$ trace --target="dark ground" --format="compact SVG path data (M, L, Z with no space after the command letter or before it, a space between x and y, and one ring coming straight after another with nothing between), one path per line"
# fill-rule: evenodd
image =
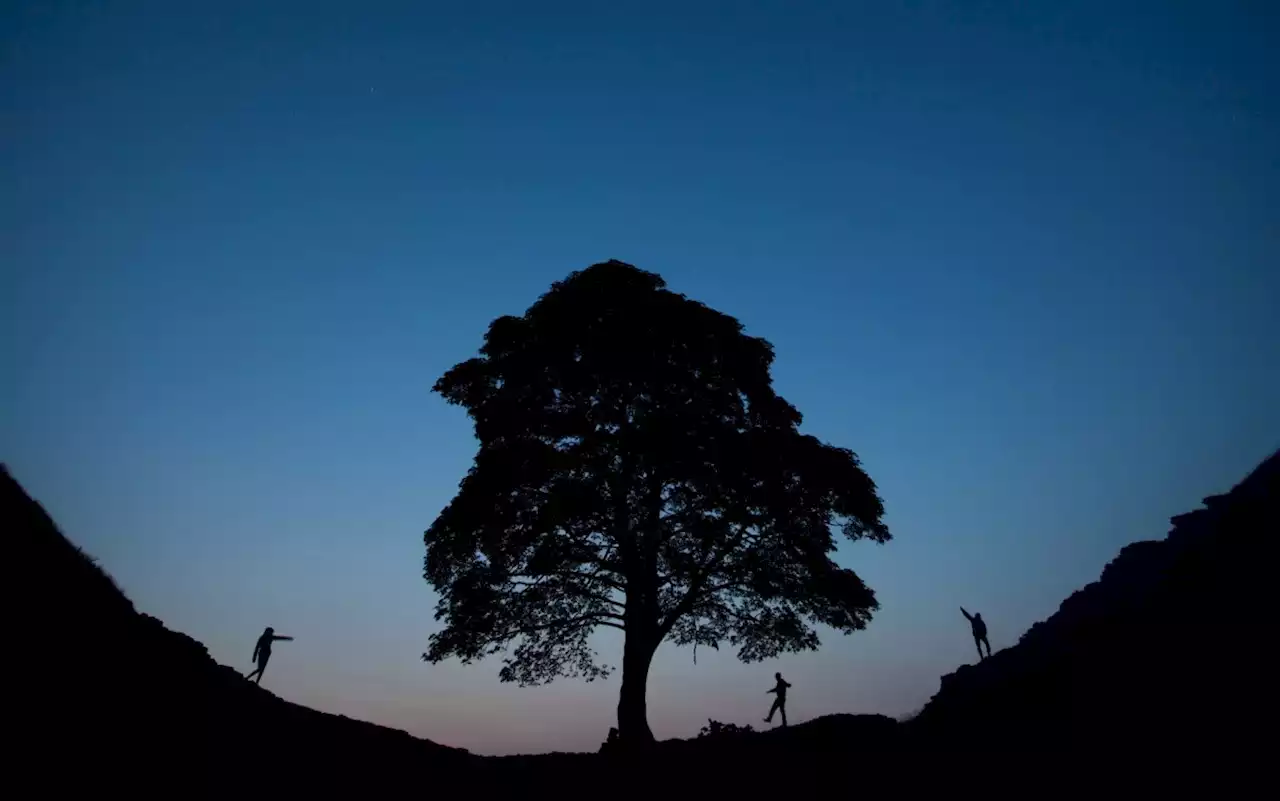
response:
M9 565L19 590L9 601L11 646L9 784L51 795L64 791L144 797L259 797L271 794L493 794L634 795L770 794L776 790L848 793L938 791L1072 796L1080 782L1117 791L1211 792L1216 796L1255 791L1256 772L1269 763L1270 722L1273 718L1274 542L1280 531L1280 455L1277 451L1229 493L1204 499L1204 507L1175 518L1166 539L1128 544L1093 583L1070 596L1053 616L1031 628L1016 645L942 678L939 691L915 719L903 724L881 716L833 715L770 732L662 742L646 753L481 757L394 730L286 703L211 659L202 644L137 611L109 577L62 535L45 512L6 471L0 478L0 508L6 532L20 545Z

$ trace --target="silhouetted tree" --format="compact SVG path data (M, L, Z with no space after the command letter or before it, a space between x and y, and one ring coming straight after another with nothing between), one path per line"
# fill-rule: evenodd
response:
M652 657L661 641L716 647L727 641L745 662L818 647L817 622L846 633L865 627L877 605L874 594L855 573L832 562L834 524L849 539L889 540L881 500L854 453L798 433L802 415L771 388L772 345L745 334L738 320L666 289L662 277L614 260L579 271L552 286L522 317L502 316L490 324L480 356L452 367L433 388L450 402L465 407L473 420L480 450L458 493L426 532L425 577L440 595L434 616L447 624L431 637L425 661L459 657L465 664L518 643L505 660L499 679L530 686L561 676L606 677L612 668L598 664L587 637L597 625L625 631L618 722L622 742L652 741L646 715L646 681Z

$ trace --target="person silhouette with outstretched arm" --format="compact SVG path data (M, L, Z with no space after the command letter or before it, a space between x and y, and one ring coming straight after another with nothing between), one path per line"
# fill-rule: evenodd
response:
M775 673L776 683L774 688L766 691L766 694L776 694L775 699L770 709L768 716L763 721L770 724L775 711L780 713L782 726L787 726L786 706L786 698L787 690L791 685L783 679L780 673Z
M256 677L256 683L260 684L262 676L270 657L273 641L290 641L294 639L290 636L276 635L273 628L268 626L256 642L252 659L257 665L256 669L246 676L248 680Z
M980 613L971 615L962 607L960 607L962 613L970 623L973 637L980 657L980 661L991 655L990 645L987 636L987 627ZM983 648L984 644L986 648L986 655L983 654Z

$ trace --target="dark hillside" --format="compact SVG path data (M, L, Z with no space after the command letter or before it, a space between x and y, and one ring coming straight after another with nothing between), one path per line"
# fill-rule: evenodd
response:
M1202 508L1172 518L1172 529L1164 540L1136 542L1124 547L1095 582L1070 595L1053 616L1031 627L1016 645L979 664L966 666L943 678L939 691L911 725L913 741L966 742L979 746L1113 749L1139 744L1168 752L1192 744L1202 749L1252 742L1254 711L1270 694L1270 631L1274 630L1274 540L1280 532L1280 453L1273 454L1230 492L1204 499Z
M23 567L22 595L9 642L22 644L20 658L11 662L17 675L16 712L7 722L19 745L18 771L31 770L45 790L116 787L188 798L222 790L255 795L269 787L333 787L335 783L401 784L423 769L461 774L474 758L464 751L413 738L403 732L287 703L212 660L202 644L137 611L109 577L61 533L43 509L4 469L0 477L0 503L7 532L20 544L15 563Z
M379 726L308 709L281 700L211 659L203 645L136 610L108 575L68 540L7 471L0 471L0 510L7 534L20 545L10 564L19 566L19 597L11 604L10 642L18 645L10 729L17 784L37 783L42 789L191 797L315 793L465 792L485 796L499 791L604 796L651 790L682 797L708 787L757 794L781 784L857 787L963 783L965 753L976 752L981 764L1002 760L994 786L1036 787L1017 777L1111 765L1119 754L1193 752L1195 759L1177 765L1212 768L1260 749L1257 724L1269 719L1272 615L1270 541L1280 530L1280 458L1277 452L1228 493L1205 499L1203 508L1176 517L1166 539L1127 545L1092 583L1065 600L1056 614L1032 627L1015 646L944 677L934 699L907 725L879 716L830 715L780 730L667 741L641 754L554 754L500 758L480 757ZM1158 765L1143 781L1158 781Z

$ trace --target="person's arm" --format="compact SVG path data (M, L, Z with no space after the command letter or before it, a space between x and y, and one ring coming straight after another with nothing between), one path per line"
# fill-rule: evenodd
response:
M766 690L766 694L772 694L776 692L776 687L767 691Z
M962 613L966 619L972 622L973 618L963 607L959 607Z
M258 658L260 647L260 641L255 644L251 661L256 663Z
M789 682L785 682L784 680L783 684L784 682L785 687L789 688L792 686Z
M278 635L273 635L273 640L284 641L292 641L294 638L290 636Z

